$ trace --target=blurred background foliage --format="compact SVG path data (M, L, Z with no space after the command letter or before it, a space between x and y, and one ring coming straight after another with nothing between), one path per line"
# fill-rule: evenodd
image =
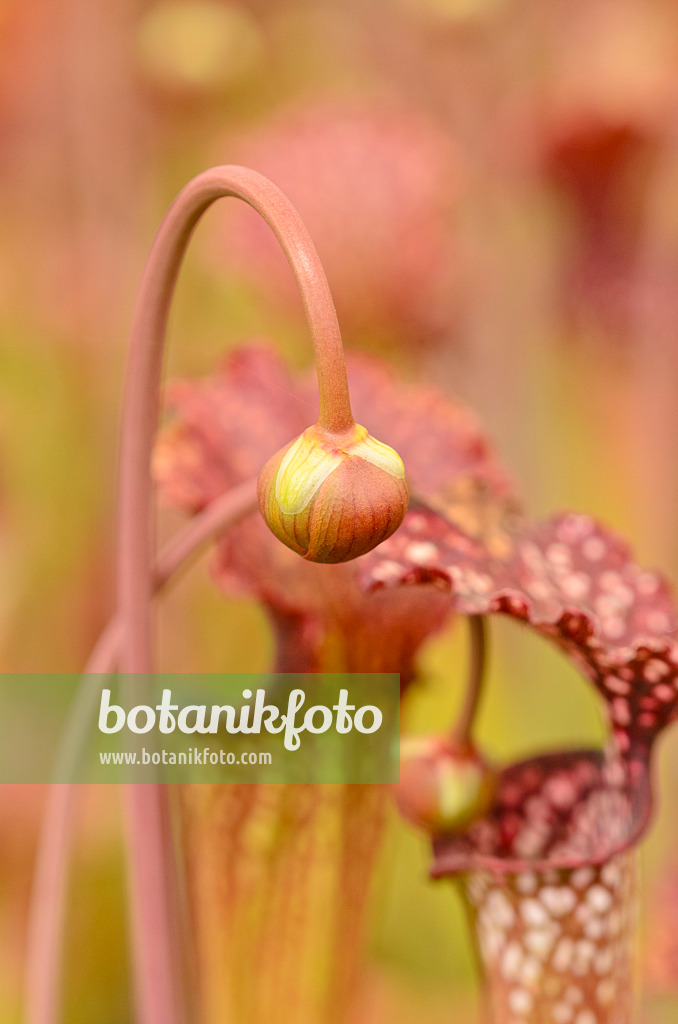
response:
M678 8L672 0L443 0L239 0L1 0L0 25L0 667L21 670L78 670L111 611L116 428L127 327L145 252L165 206L188 178L213 162L246 162L274 178L300 208L325 263L348 346L377 352L410 378L430 378L474 407L487 425L534 515L569 506L593 513L632 538L640 559L678 579ZM450 886L428 884L426 841L393 819L377 883L364 1003L369 1021L474 1021L473 964L461 911ZM199 227L180 285L170 332L169 374L208 374L227 348L249 338L268 338L298 367L308 364L310 351L290 272L251 213L224 202ZM83 813L68 943L67 1020L117 1022L129 1014L117 793L92 790ZM496 758L602 738L603 725L590 689L545 645L505 623L493 624L491 677L480 721L480 739ZM247 600L224 600L211 586L202 559L169 594L159 615L161 664L172 669L261 669L273 648L262 613ZM645 1024L672 1022L678 1013L678 894L677 735L667 736L658 763L663 800L644 854L645 909L641 953ZM43 793L5 789L0 795L0 1022L18 1022L20 976L29 876ZM466 639L452 629L426 648L419 684L405 708L405 726L414 731L437 728L460 699ZM161 534L176 529L178 518L162 515Z

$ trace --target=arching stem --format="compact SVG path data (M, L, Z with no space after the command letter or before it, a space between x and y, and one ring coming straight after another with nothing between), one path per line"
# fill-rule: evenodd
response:
M481 697L487 659L487 633L484 618L479 615L473 615L468 618L470 647L469 654L469 665L466 690L464 700L460 714L453 731L453 738L455 746L462 750L471 744L471 736Z
M150 599L152 594L153 527L150 467L153 440L157 425L163 351L171 301L182 259L196 224L207 208L220 197L236 197L252 206L271 227L285 253L299 285L312 336L316 358L319 392L319 425L328 432L341 435L353 426L341 337L327 281L316 252L301 219L286 197L264 177L243 167L220 166L200 174L184 188L169 209L155 238L143 275L133 317L121 431L118 517L117 600L122 632L121 668L124 673L149 674L153 666ZM175 876L168 826L168 796L161 785L131 785L125 790L131 904L140 1024L180 1024L185 1018L184 1001L179 984L181 978Z
M152 553L150 458L157 420L162 357L169 308L180 264L192 233L203 212L220 197L237 197L252 206L271 227L287 256L300 288L310 328L317 365L319 396L319 425L329 433L342 434L353 426L343 350L337 319L327 281L315 249L301 219L287 198L266 178L248 169L225 165L200 174L183 189L170 208L155 239L141 283L132 326L121 442L119 515L119 606L126 632L124 671L148 671L151 664L149 606Z

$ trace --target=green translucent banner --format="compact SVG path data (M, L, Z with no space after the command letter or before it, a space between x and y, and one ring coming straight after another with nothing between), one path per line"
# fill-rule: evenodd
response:
M160 673L146 676L51 674L0 674L0 783L330 783L385 784L398 781L399 675L389 674Z

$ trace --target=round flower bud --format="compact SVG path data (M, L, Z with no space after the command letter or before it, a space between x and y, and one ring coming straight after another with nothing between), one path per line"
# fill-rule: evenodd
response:
M475 820L483 816L492 802L496 785L496 774L470 743L462 749L457 748L450 739L434 736L407 738L401 742L401 758L400 781L394 788L399 812L408 820L429 832L438 835L462 832Z
M310 561L332 563L348 561L369 551L392 534L404 519L408 503L408 489L402 461L394 450L370 436L364 427L356 424L349 433L340 437L326 434L315 424L271 458L260 473L258 484L259 504L265 520L272 531L282 542Z

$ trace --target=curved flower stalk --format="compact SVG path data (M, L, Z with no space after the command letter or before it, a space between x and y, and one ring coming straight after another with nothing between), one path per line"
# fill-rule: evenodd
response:
M201 997L207 1019L219 1022L268 1019L309 1023L346 1020L355 990L370 878L381 832L385 787L280 787L188 788L183 795L189 888L199 960ZM358 588L359 561L319 567L281 545L258 519L249 519L218 539L211 570L221 589L253 595L267 610L276 640L276 667L282 671L399 671L404 687L414 678L420 645L448 619L449 600L437 585L367 594ZM266 455L304 427L312 385L308 378L293 379L269 348L251 347L232 354L212 379L171 384L167 398L176 415L159 439L154 458L155 475L165 501L195 514L261 464ZM413 490L447 506L493 550L504 551L513 510L510 487L474 417L431 388L404 388L377 362L357 358L349 361L352 404L359 421L402 453ZM256 983L241 964L257 963Z
M470 654L465 696L457 722L448 735L415 736L403 739L400 745L400 779L394 790L397 807L403 817L426 831L436 834L456 834L483 815L493 801L496 789L496 772L473 742L473 729L483 687L487 652L486 630L482 616L470 616L469 621Z
M553 640L597 688L605 703L613 733L607 752L573 751L544 756L505 768L490 808L463 832L434 841L434 877L461 876L472 906L496 1024L537 1024L547 1020L569 1024L627 1024L633 1019L634 849L651 816L650 754L658 733L676 717L678 706L678 650L675 607L666 585L657 574L640 569L623 542L586 515L564 514L544 523L524 524L514 531L502 557L489 557L475 540L437 512L423 506L410 512L401 532L363 561L363 584L372 589L436 580L449 588L452 606L465 614L505 613Z
M158 414L159 390L165 331L173 292L184 251L201 214L219 197L234 196L251 205L272 227L295 274L307 314L317 361L319 404L318 428L340 436L353 426L340 333L326 278L305 228L293 207L280 191L262 176L243 168L226 166L204 172L187 185L172 204L158 231L142 279L132 324L120 448L118 567L118 604L123 640L119 667L130 673L150 673L153 662L150 611L153 582L150 461ZM128 786L126 802L133 936L136 953L139 1011L143 1024L169 1024L183 1020L186 1011L182 983L178 908L167 793L159 786Z
M315 351L320 414L314 430L332 456L357 442L371 452L379 445L356 427L351 411L341 337L327 281L304 225L287 199L270 181L244 167L222 166L203 173L188 184L170 208L158 231L143 275L133 319L122 422L118 522L118 619L97 649L97 658L117 654L121 670L143 677L153 666L150 602L156 581L153 570L152 486L149 470L158 414L160 379L165 332L173 291L186 246L202 213L219 197L234 196L251 205L272 228L294 272L305 307ZM125 792L132 918L139 1014L142 1024L180 1024L187 1012L181 945L181 926L168 795L161 785L129 785ZM30 1003L38 1021L50 1019L55 1010L49 998L54 992L54 942L60 920L63 873L59 867L53 877L42 860L39 874L55 892L45 936L45 977L37 976L38 997ZM366 537L370 530L370 500L380 493L369 484L375 473L385 472L371 459L348 458L350 479L359 474L360 486L354 488L353 502L360 513L353 525L360 551L341 552L342 559L368 549ZM62 865L67 852L66 838L72 803L67 797L57 802L46 835L56 837L57 862ZM396 528L405 511L407 490L402 471L402 487L395 507L386 514L391 529L377 531L373 544ZM325 533L334 528L334 511L321 523ZM37 964L42 964L41 933L36 931ZM385 448L381 445L378 460L383 464ZM389 448L391 464L398 457ZM327 557L327 542L319 557Z

